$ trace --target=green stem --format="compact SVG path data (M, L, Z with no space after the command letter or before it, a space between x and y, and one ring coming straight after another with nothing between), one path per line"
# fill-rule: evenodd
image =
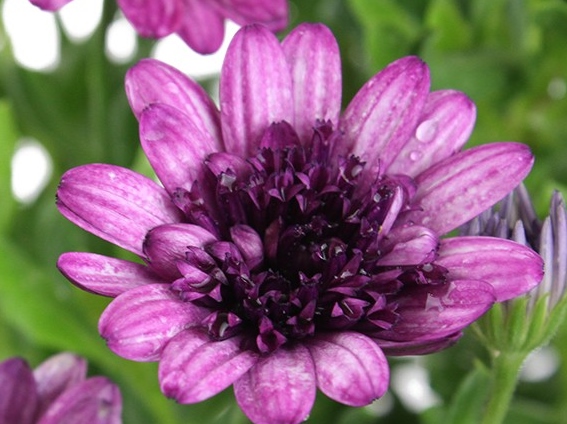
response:
M517 380L520 368L527 355L522 352L501 352L493 357L492 366L492 379L487 406L486 407L481 422L483 424L501 424L505 418L517 384Z

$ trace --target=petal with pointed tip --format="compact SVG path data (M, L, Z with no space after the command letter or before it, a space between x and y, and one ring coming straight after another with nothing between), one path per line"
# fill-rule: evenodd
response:
M87 291L104 296L115 297L126 291L142 285L165 283L162 279L150 271L148 267L142 264L97 254L82 252L65 252L59 258L57 264L58 269L74 284Z
M211 397L228 387L245 373L256 363L258 355L249 350L241 350L240 346L242 339L235 337L220 341L211 340L207 334L199 329L189 329L178 334L167 346L164 350L160 361L159 374L160 387L164 394L180 403L194 403L202 401Z
M5 423L34 424L34 415L38 406L38 395L36 389L36 384L31 370L26 362L20 358L11 358L0 363L0 404L0 422Z
M284 120L293 125L293 107L291 75L283 52L277 39L267 28L257 25L250 25L239 30L229 46L222 68L220 82L220 94L222 125L222 130L226 151L245 157L254 154L264 132L270 124Z
M392 301L398 304L396 311L399 315L399 319L391 329L380 332L376 338L393 341L417 341L421 342L440 339L459 331L473 322L488 310L496 300L493 287L486 282L475 280L456 280L446 284L408 287Z
M93 424L121 424L122 402L122 398L119 389L114 383L103 377L93 377L82 382L72 387L66 391L50 405L49 409L45 413L38 422L38 424L84 424L88 423Z
M101 335L107 342L108 347L117 354L125 358L138 361L153 361L159 359L166 344L179 332L198 323L205 317L207 312L191 303L183 302L171 291L168 285L155 284L157 285L145 285L125 292L112 301L102 314L99 323L99 331Z
M176 264L178 260L184 259L188 246L202 247L216 240L215 236L203 228L196 225L182 224L163 225L155 228L148 232L144 245L144 253L146 254L150 268L163 278L170 281L181 277Z
M451 156L460 150L466 142L472 131L476 117L476 109L474 104L465 94L452 90L443 90L430 93L427 100L413 136L404 146L396 158L391 164L386 172L390 174L404 174L414 177L441 160Z
M207 155L217 150L213 138L207 133L202 133L185 114L170 106L163 104L154 104L145 109L140 116L140 132L141 144L152 167L168 192L172 193L179 188L190 190L194 181L202 178L203 170L203 162Z
M165 223L179 222L181 218L180 212L172 203L166 191L148 178L122 167L103 164L93 164L76 167L63 174L57 193L57 206L63 215L78 226L108 241L139 255L142 255L142 244L146 234L150 229Z
M129 103L137 119L150 104L161 103L167 104L178 109L187 116L202 134L210 134L215 142L216 150L222 150L222 144L220 132L220 113L212 100L201 86L173 67L154 59L143 59L127 71L125 81L125 88Z
M314 360L318 386L323 393L332 399L344 404L352 406L363 406L384 395L388 387L389 381L389 369L387 361L382 351L373 340L361 334L352 332L344 332L319 336L310 341L307 345Z
M290 65L293 84L293 93L295 116L295 129L303 143L308 142L313 134L313 128L317 120L329 120L336 125L338 121L341 106L342 84L341 63L339 49L337 42L330 30L322 24L310 24L304 23L295 28L282 42L282 48Z
M237 402L244 413L256 424L272 424L299 423L305 420L309 414L314 403L316 391L316 382L314 364L308 349L300 343L290 348L283 347L260 359L256 365L242 377L234 383L234 390Z
M469 236L444 239L440 242L439 256L436 263L449 269L448 278L453 279L464 279L472 276L476 279L485 281L493 286L495 290L497 301L504 301L528 292L540 282L543 276L543 262L540 256L531 249L509 240L490 237L478 237Z
M127 19L135 28L138 33L144 37L160 38L168 35L176 31L181 22L185 6L183 1L179 0L155 0L151 1L137 0L117 0L119 6Z
M420 174L416 179L418 189L413 201L423 209L413 211L407 214L406 219L420 225L426 226L440 234L444 234L463 224L490 207L500 200L522 181L532 167L534 159L527 145L513 142L498 142L479 146L459 153L440 162Z
M185 15L183 21L178 30L177 33L192 49L201 54L208 54L216 52L220 47L223 41L224 35L224 18L217 10L214 4L200 0L184 0L185 6Z
M387 168L414 131L428 94L430 82L428 66L418 58L409 56L393 62L367 82L360 90L349 104L342 117L339 128L344 132L344 145L338 152L343 150L358 156L367 163L366 167L375 175L380 170Z

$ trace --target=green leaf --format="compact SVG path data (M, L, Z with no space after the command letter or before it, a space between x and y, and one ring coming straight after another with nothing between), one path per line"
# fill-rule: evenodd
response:
M18 138L18 133L14 124L14 118L10 104L4 100L0 100L0 158L2 158L0 161L0 199L2 199L2 205L0 208L0 233L3 233L8 226L12 214L16 205L14 198L11 191L11 158L14 152L16 142Z
M490 383L490 376L487 370L478 363L477 363L474 368L462 381L454 397L451 401L446 417L445 424L477 424L486 398L487 388Z
M431 36L428 42L432 44L434 48L443 51L452 51L469 48L472 40L472 35L469 23L464 18L458 7L453 0L434 0L429 3L425 19L426 25L432 32Z

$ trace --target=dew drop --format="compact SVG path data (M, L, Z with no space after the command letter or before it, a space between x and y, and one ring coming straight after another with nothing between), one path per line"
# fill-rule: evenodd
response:
M414 162L420 159L422 155L422 153L418 151L413 151L409 153L409 159Z
M416 130L415 136L417 140L423 143L427 143L433 140L438 128L438 122L433 120L426 120L419 125Z
M425 306L425 310L428 311L432 309L436 309L438 312L442 312L444 310L444 306L440 299L431 294L428 294L427 297Z

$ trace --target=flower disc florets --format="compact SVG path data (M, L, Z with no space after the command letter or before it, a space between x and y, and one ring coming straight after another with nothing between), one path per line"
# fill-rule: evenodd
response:
M175 192L174 201L185 213L190 223L203 225L222 240L201 248L190 247L178 267L183 277L173 283L172 288L181 298L214 311L203 320L212 338L223 339L244 331L254 336L257 349L262 352L273 351L290 339L312 336L316 330L359 329L371 334L391 328L396 319L396 304L388 301L388 296L395 294L406 284L438 284L444 282L445 268L431 263L436 256L433 248L417 266L395 267L380 261L397 246L388 234L398 215L410 209L410 201L416 187L410 178L379 176L368 190L359 191L361 177L365 175L365 163L355 156L331 158L329 140L340 136L329 123L321 123L315 128L310 150L299 144L297 136L288 123L272 124L266 135L278 148L262 147L256 156L245 160L225 154L212 154L206 161L215 202L208 205L200 194L198 185L190 192L180 189ZM229 159L239 167L227 165Z

